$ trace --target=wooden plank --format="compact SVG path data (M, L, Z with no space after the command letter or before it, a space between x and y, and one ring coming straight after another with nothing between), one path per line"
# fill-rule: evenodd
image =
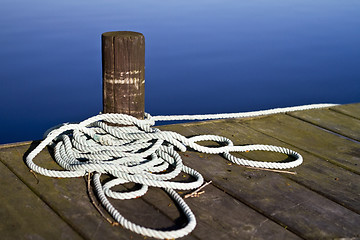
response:
M32 141L27 141L23 142L18 142L12 143L2 144L0 145L0 149L7 148L9 148L19 146L26 145L30 145Z
M210 185L204 188L205 193L196 198L189 198L185 200L196 216L197 221L197 225L193 232L194 235L201 239L217 240L218 239L299 239L299 237L257 212L232 197L214 186ZM165 198L160 196L162 194L146 194L143 198L160 209L173 204ZM178 218L178 210L168 211L165 212L173 218ZM159 189L154 189L154 191L162 191Z
M337 135L319 128L311 124L284 114L279 114L259 119L255 121L248 121L238 120L245 125L285 142L298 148L321 157L337 165L345 168L356 173L360 174L360 144L351 140L337 136Z
M150 189L145 195L149 199L153 199L157 204L154 204L143 197L134 199L124 200L116 200L109 198L110 202L116 207L123 216L134 223L144 226L156 229L170 230L171 229L177 229L182 226L184 226L187 222L186 216L182 214L169 196L165 192L160 189L150 187ZM129 184L114 187L112 190L119 191L126 191L126 190L139 187L132 183L127 183ZM189 240L197 239L196 236L190 235L181 238ZM150 239L154 239L138 235L137 238ZM101 178L104 182L110 177L106 176ZM162 205L158 203L166 203ZM172 212L176 214L168 214ZM108 217L111 217L107 214Z
M304 159L304 163L298 167L289 171L295 171L297 175L286 174L282 175L310 189L360 214L360 186L352 183L360 181L360 175L336 166L313 155L268 136L249 128L241 128L241 132L238 131L239 123L235 122L231 123L225 123L221 126L225 129L218 131L220 135L231 132L233 136L231 138L236 145L245 144L256 144L258 143L272 145L287 147L301 153ZM281 154L258 152L250 152L245 154L241 154L242 157L256 160L277 161L283 160L285 156Z
M343 207L305 187L289 179L283 177L278 174L269 172L251 170L236 165L228 165L228 162L219 156L211 156L201 153L191 152L186 154L191 157L184 159L185 163L194 168L199 170L207 179L213 180L214 184L238 199L247 205L262 212L267 217L285 226L291 231L302 237L315 239L324 238L331 238L349 236L356 236L360 234L359 229L355 226L360 220L360 216L346 208ZM161 127L162 129L173 130L187 136L212 133L217 134L222 127L222 121L218 121L212 126L207 122L192 124L186 124ZM243 127L239 126L237 132L247 135L251 138L251 134L244 132ZM232 133L230 130L226 136L231 138ZM338 222L341 218L341 224L333 224Z
M194 231L193 235L203 239L219 239L220 236L230 239L236 239L240 236L256 237L263 240L265 236L271 236L277 239L298 239L298 237L280 226L214 187L210 185L206 190L206 197L187 199L187 201L197 217L198 224ZM70 192L76 192L85 194L85 189L80 187L84 185L83 179L78 179L73 187L69 187L58 196L54 195L53 190L45 193L37 186L35 186L37 192L51 204L62 215L80 231L85 227L87 232L90 228L74 222L83 220L78 218L84 213L84 206L79 207L77 204L71 209L77 218L73 220L63 208L70 207L63 203L63 197L73 199L77 198ZM149 218L153 213L151 211L141 212L144 208L150 208L142 206L140 199L125 201L112 201L117 207L121 209L121 213L130 220L140 224L149 225L150 222L153 227L159 226L168 227L172 226L168 222L165 224L157 218L153 218L149 222ZM142 199L159 209L164 214L168 215L173 221L178 226L183 224L185 220L169 197L161 190L152 188ZM46 184L46 189L52 189L55 187L48 183L49 180L56 183L55 188L64 187L61 182L66 181L66 187L75 182L70 179L55 179L55 181L49 178L38 176L42 185ZM25 175L28 182L34 182L37 180L27 172L19 171L18 167L9 162L10 166L16 167L15 171ZM46 153L41 153L42 163L48 167L54 167ZM9 161L8 157L8 153L20 152L14 148L6 153L0 152L0 158ZM88 203L77 199L76 201L82 205L86 205L86 211L88 214L93 211L87 207L93 207ZM107 230L101 229L97 229L96 234L90 231L90 234L93 238L98 233L102 233ZM92 225L93 216L87 216L89 219L87 224ZM190 235L183 239L193 239ZM152 211L160 211L151 207ZM110 226L106 222L101 225ZM236 218L232 218L235 214ZM105 222L100 218L101 222ZM92 214L97 215L97 213Z
M2 239L83 239L80 235L57 215L39 198L8 169L4 164L0 162L0 172L1 176L0 193L1 191L0 198L1 205L0 212L0 235Z
M123 227L113 227L103 218L99 214L91 203L87 194L86 183L85 179L81 178L63 179L50 178L45 176L37 175L39 182L29 170L23 161L24 154L34 148L35 143L30 148L29 145L10 148L0 149L0 160L25 183L54 211L78 232L87 239L101 238L120 239L144 239L144 237L122 228ZM175 226L174 222L157 209L140 199L125 201L112 201L116 208L120 209L122 215L138 223L149 227L166 228ZM47 151L42 151L34 161L45 167L59 169L51 158ZM183 239L195 239L191 235Z
M301 153L308 160L295 170L299 173L295 176L266 172L244 168L229 164L222 157L192 152L182 154L186 164L192 166L203 174L207 180L214 180L214 186L207 186L205 194L201 197L186 200L198 218L198 225L193 234L183 239L214 239L220 236L229 239L238 239L238 235L248 239L253 237L266 239L270 236L277 239L297 238L296 234L302 237L315 239L322 238L359 237L359 231L357 227L359 221L359 186L353 183L358 182L359 175L325 161L320 157L320 153L310 154L306 151L298 149L284 143L282 137L275 136L278 140L261 133L261 124L255 126L249 125L248 120L228 120L166 126L160 128L174 130L190 135L195 135L202 133L223 135L232 139L238 144L261 143L279 145L291 148ZM40 183L36 185L36 180L27 170L23 162L14 161L15 158L21 159L23 153L27 150L28 146L21 146L13 148L0 150L0 159L13 171L18 174L43 199L55 202L48 205L82 234L90 228L95 229L97 225L90 222L91 227L86 227L76 221L88 221L70 216L69 203L59 207L61 201L57 201L59 191L65 202L67 198L80 203L74 206L72 210L80 208L82 214L87 214L90 209L94 210L91 204L89 209L83 207L85 199L89 201L87 196L81 200L77 199L80 192L86 190L83 179L75 179L70 182L66 179L45 180L50 178L40 177ZM179 224L183 223L184 218L171 203L170 199L160 189L153 189L141 200L121 201L114 203L121 208L121 213L133 221L150 226L173 227L174 223ZM121 230L121 239L144 239L142 237L120 228L113 227L109 230L100 226L97 231L89 233L86 238L95 237L99 234L108 236L113 237L118 235L105 232ZM281 115L281 121L270 121L270 125L266 120L275 116L254 119L250 122L261 122L272 129L281 128L288 129L287 123L288 119L304 122L289 116ZM278 160L282 158L276 154L248 153L247 157L258 159L265 157L270 160ZM49 167L54 167L49 158L48 154L44 151L37 159ZM56 194L50 192L51 197L46 198L45 188L51 189L55 188ZM66 187L74 180L85 188L74 187ZM319 128L311 124L304 129ZM109 225L97 215L103 225ZM69 194L65 191L74 191L78 194ZM25 170L21 169L18 165L24 166ZM68 181L63 185L58 182ZM297 123L292 124L305 128Z
M327 109L316 109L312 110L304 111L299 111L288 114L292 116L321 127L339 134L350 138L355 140L360 141L360 119L356 119L347 115L340 113L336 111L330 111ZM360 104L359 107L360 109Z
M360 103L354 103L356 104L339 105L331 108L331 110L339 112L355 118L360 119Z

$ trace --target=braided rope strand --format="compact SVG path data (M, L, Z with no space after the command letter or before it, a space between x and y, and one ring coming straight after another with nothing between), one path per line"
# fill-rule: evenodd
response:
M302 106L244 113L170 116L152 116L146 113L144 121L125 114L102 114L91 117L77 124L66 124L53 128L47 133L45 138L26 158L26 165L34 171L45 176L62 178L79 177L94 172L93 180L96 192L103 206L117 222L125 228L142 235L162 239L180 238L187 235L196 227L196 219L189 207L175 190L188 190L200 187L205 181L199 172L184 165L181 158L176 149L183 152L190 148L203 153L220 154L230 161L239 165L261 168L278 169L294 168L303 162L303 158L299 153L286 148L268 145L258 145L235 146L230 139L215 135L203 135L187 138L175 132L163 131L152 127L156 121L183 120L200 120L250 117L302 110L335 106L335 104L316 104ZM116 199L130 199L142 196L147 192L149 186L163 188L178 205L187 217L188 223L180 229L165 231L144 227L131 222L124 218L120 213L109 201L108 197ZM247 152L250 151L268 151L286 154L294 160L286 162L272 162L256 161L239 158L232 155L233 152ZM54 153L55 161L65 170L55 170L43 168L34 162L34 158L48 145L54 147ZM129 182L140 184L140 189L127 192L117 192L110 189L117 185L124 184ZM182 172L186 173L196 179L192 182L176 182L172 180ZM223 145L219 147L206 147L196 143L202 141L213 141ZM114 178L102 186L100 179L102 173L110 175ZM125 125L121 127L112 126L105 123L111 123Z

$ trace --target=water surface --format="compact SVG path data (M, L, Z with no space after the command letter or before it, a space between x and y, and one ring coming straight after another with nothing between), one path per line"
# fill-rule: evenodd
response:
M228 1L224 0L196 1L117 1L47 1L3 0L0 4L0 111L0 143L40 139L45 131L52 126L64 122L80 121L101 111L102 104L101 75L101 33L108 31L126 30L144 33L146 40L146 111L153 115L234 112L247 111L324 102L351 103L360 101L360 1L343 1L326 0L314 1L307 0L279 1Z

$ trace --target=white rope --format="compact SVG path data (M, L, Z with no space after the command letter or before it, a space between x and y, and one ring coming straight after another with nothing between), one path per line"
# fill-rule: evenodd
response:
M297 107L283 108L245 113L171 116L152 116L147 113L144 120L139 120L131 116L122 114L101 114L85 120L77 124L68 124L52 129L45 138L26 158L26 163L31 170L43 175L53 177L79 177L94 172L95 174L93 179L96 192L102 204L116 221L120 223L123 227L142 235L162 239L178 238L187 235L195 228L196 222L195 216L182 198L174 190L188 190L200 187L204 181L202 175L196 171L184 165L180 156L175 149L185 152L188 147L200 152L212 154L221 154L231 162L241 165L261 168L280 169L293 168L301 164L303 159L299 153L286 148L268 145L257 145L235 146L229 138L213 135L204 135L187 138L175 132L163 131L152 127L156 121L185 120L199 120L250 117L279 113L334 106L334 104L317 104ZM188 220L187 225L177 230L165 231L143 227L129 221L120 214L109 201L108 197L116 199L130 199L140 197L146 193L149 186L163 188L178 205L182 209ZM295 159L289 162L275 162L255 161L234 157L231 152L268 151L282 153ZM32 160L48 145L54 146L55 161L65 170L49 170L38 165ZM140 189L128 192L117 192L110 189L115 186L130 182L140 184ZM181 171L194 177L194 182L176 182L171 180L180 174ZM202 146L197 143L203 141L214 141L224 145L216 148ZM114 176L112 180L103 185L99 182L101 174L108 174ZM111 124L120 124L124 127L111 126Z
M160 116L162 115L151 117L155 121L159 121L182 120L201 120L220 119L237 118L252 117L266 115L289 112L307 110L320 108L324 108L336 106L338 104L312 104L306 105L291 107L277 108L266 110L255 111L247 112L234 113L216 114L191 115L169 115Z

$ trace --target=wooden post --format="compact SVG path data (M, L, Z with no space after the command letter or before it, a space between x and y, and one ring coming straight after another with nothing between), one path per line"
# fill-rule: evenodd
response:
M144 37L141 33L124 31L118 31L116 32L107 32L102 34L102 55L103 77L103 113L119 113L128 114L142 120L144 116L145 77L145 41Z

